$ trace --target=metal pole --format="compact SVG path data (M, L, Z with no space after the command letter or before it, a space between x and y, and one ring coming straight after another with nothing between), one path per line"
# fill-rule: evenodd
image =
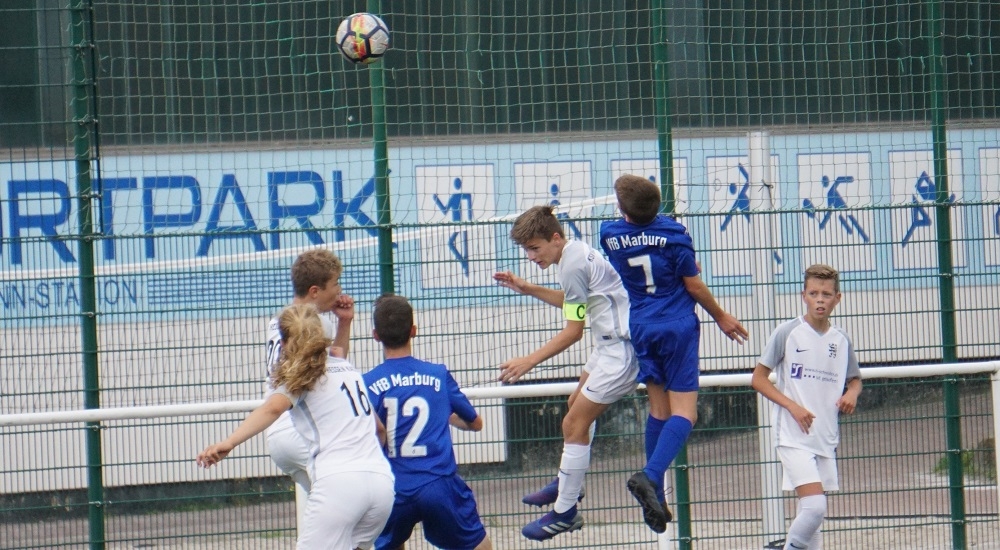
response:
M70 30L72 69L72 94L74 160L77 185L77 214L80 239L78 245L80 298L81 346L85 409L100 409L100 388L98 363L96 287L95 283L93 207L96 196L92 188L91 162L93 153L92 142L96 127L96 120L91 110L95 102L96 90L94 75L88 74L88 65L92 67L94 45L91 39L93 11L89 0L75 0L70 9ZM90 549L99 550L105 548L105 529L101 425L97 422L87 422L86 427L88 519Z
M955 316L954 273L952 259L950 206L948 201L947 128L946 96L947 90L943 42L944 36L942 24L943 12L941 0L930 0L928 16L931 88L930 93L935 195L937 250L939 269L939 290L942 339L942 358L946 364L957 360L957 341ZM964 497L964 483L961 459L962 438L959 418L961 413L956 380L951 377L945 381L946 435L948 442L948 463L951 511L952 545L954 549L964 549L966 545L966 517Z
M758 338L762 338L774 326L775 314L774 270L773 250L774 246L773 201L771 174L771 151L768 131L748 132L749 187L754 235L758 239L753 254L753 290L755 314L762 322L759 327L768 326L767 332L761 330ZM760 468L762 501L763 530L770 540L781 538L785 531L785 512L782 498L781 481L781 469L774 444L774 434L772 428L772 408L770 400L757 395L758 417L758 445L761 458Z
M940 0L933 0L930 4L930 28L931 86L930 105L935 193L937 253L939 267L943 358L944 363L957 362L957 345L954 290L954 276L951 227L951 205L949 201L949 177L947 161L947 121L946 100L947 86L945 74L943 47L944 36L941 25L942 11Z
M662 198L661 211L667 213L676 213L675 179L673 169L672 132L670 120L668 54L666 20L666 7L663 0L654 0L651 6L652 18L654 69L654 99L659 161L659 182ZM671 547L669 536L673 536L675 529L679 548L686 550L691 548L690 490L687 469L687 455L685 446L674 459L676 499L677 506L675 523L665 534L658 537L658 547L662 549Z
M689 469L687 455L687 446L685 445L674 459L675 477L676 511L676 524L678 547L683 550L691 550L692 546L691 511L691 496L689 476Z
M668 213L676 212L676 195L674 187L675 180L673 170L672 131L670 120L668 54L665 8L663 0L654 0L652 7L653 30L654 42L653 46L654 62L654 101L660 168L660 185L663 203L662 211Z
M992 415L994 423L994 444L995 472L1000 472L1000 369L991 374L992 410ZM996 495L998 508L1000 511L1000 491L995 491Z
M962 461L961 426L961 410L959 402L959 393L956 376L949 375L944 380L944 406L949 486L949 494L951 506L952 548L956 550L964 550L966 546L966 522L964 500L964 475Z
M384 293L395 292L393 241L391 221L391 208L389 179L385 92L383 60L369 66L372 94L372 112L376 219L378 226L377 234L380 281L380 290ZM369 12L381 15L381 0L368 0L367 7Z

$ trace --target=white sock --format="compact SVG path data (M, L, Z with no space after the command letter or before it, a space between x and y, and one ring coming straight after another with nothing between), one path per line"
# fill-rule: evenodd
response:
M826 496L821 494L799 498L797 515L789 528L786 540L785 550L811 549L810 543L818 532L826 512Z
M559 495L553 509L558 513L564 513L577 504L578 498L583 485L585 475L589 467L591 449L589 445L565 444L559 468Z
M816 532L812 538L809 543L809 550L822 550L822 531L818 528Z

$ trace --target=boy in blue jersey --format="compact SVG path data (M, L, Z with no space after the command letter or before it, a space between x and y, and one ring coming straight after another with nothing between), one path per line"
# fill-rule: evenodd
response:
M633 175L623 175L614 184L619 207L624 219L602 223L599 240L611 264L620 275L630 300L630 325L633 345L639 360L639 382L645 383L650 406L645 435L646 466L628 480L627 487L642 507L645 521L657 534L664 532L671 515L665 504L663 484L668 467L684 445L697 418L697 404L700 325L695 312L695 304L700 304L711 316L725 335L741 345L748 337L748 332L736 318L721 308L700 276L691 237L683 225L659 212L661 202L659 186L644 178Z
M479 516L473 492L458 474L449 425L465 430L480 431L484 422L444 365L426 362L412 357L411 339L416 333L412 307L403 296L385 295L375 301L373 337L382 343L385 361L363 376L373 408L386 427L387 433L386 451L395 477L395 500L390 517L376 543L376 550L394 550L403 547L416 524L422 522L426 539L436 547L460 550L490 550L492 545Z

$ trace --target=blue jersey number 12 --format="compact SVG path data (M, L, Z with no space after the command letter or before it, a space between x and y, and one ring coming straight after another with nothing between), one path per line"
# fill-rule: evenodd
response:
M415 396L406 400L400 410L397 398L386 398L384 402L387 410L386 426L387 432L388 456L392 458L399 457L422 457L427 455L427 446L415 444L427 423L430 407L427 401L423 397ZM413 424L399 449L396 448L396 433L398 426L400 412L405 417L415 416Z

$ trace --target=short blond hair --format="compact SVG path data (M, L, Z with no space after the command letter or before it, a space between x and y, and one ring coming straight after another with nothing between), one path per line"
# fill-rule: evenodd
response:
M339 279L343 271L343 266L338 256L328 249L318 248L301 253L294 262L291 268L291 278L294 294L298 297L303 297L309 294L309 290L313 285L324 289L331 279Z
M806 269L804 278L803 287L804 289L806 283L811 279L822 280L832 280L834 283L834 291L839 294L840 290L839 281L839 272L834 268L825 264L813 264Z

